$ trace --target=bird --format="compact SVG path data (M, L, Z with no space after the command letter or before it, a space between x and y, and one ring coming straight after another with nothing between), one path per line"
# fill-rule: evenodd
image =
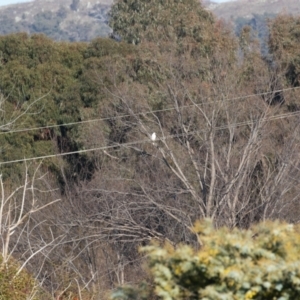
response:
M154 141L156 140L156 134L154 131L151 136L151 140Z
M155 142L156 138L156 134L154 131L151 136L151 139L153 143L151 143L155 146L156 145Z

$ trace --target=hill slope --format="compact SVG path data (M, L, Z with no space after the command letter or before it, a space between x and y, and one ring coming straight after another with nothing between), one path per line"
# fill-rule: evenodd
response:
M0 7L0 34L7 34L13 32L24 31L28 33L44 33L50 37L59 40L82 41L87 41L97 36L107 36L111 30L106 23L107 21L107 14L112 3L112 0L83 0L79 1L73 0L60 1L48 0L35 0L34 2L24 3Z
M23 3L0 7L0 35L22 31L29 33L43 33L52 38L58 40L81 41L88 41L98 36L106 37L112 31L107 24L107 14L114 0L67 0L63 1L47 0L36 0L32 2ZM219 17L229 20L235 21L239 18L251 19L255 14L272 16L281 12L300 14L300 7L297 0L240 0L224 3L217 3L207 0L202 0L203 4L210 10Z
M272 14L285 13L297 15L300 14L300 8L298 0L237 0L229 2L217 4L213 3L208 4L208 8L212 11L219 17L226 19L235 19L239 17L248 18L252 18L254 14Z

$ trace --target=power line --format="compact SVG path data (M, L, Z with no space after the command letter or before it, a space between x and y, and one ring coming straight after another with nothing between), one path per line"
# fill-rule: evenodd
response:
M70 126L90 123L124 118L132 116L139 116L157 113L162 112L171 111L177 109L173 107L163 109L144 112L132 114L126 114L101 118L94 119L82 121L73 122L60 124L55 124L44 126L39 127L23 128L12 130L8 130L0 132L0 135L7 134L26 132L31 131L35 131L45 129L55 128L63 126ZM251 98L251 97L268 95L269 94L283 92L291 90L295 90L300 89L300 87L293 87L289 88L254 94L250 94L248 95L225 99L221 100L211 101L205 103L180 106L179 109L189 108L202 105L206 105L214 103L223 102L227 102Z
M117 147L125 147L143 143L151 143L150 137L149 139L145 139L121 144L114 144L114 145L98 147L81 150L74 151L56 154L47 155L21 159L13 160L4 162L0 162L0 166L3 165L22 162L26 162L36 160L51 158L62 156L92 152L103 150L111 149ZM295 116L300 115L300 111L297 112L287 113L269 117L260 119L262 121L270 121L287 118ZM247 121L220 126L215 128L215 130L221 130L226 129L232 127L240 127L254 124L259 120L253 121ZM178 137L189 135L194 135L201 132L205 133L209 131L207 130L195 130L197 131L192 131L188 133L178 134L174 134L166 136L163 138L157 138L156 141L158 141Z

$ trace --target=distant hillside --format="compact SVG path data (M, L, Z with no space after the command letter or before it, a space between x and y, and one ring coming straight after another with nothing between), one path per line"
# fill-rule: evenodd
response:
M214 3L210 1L206 3L206 7L214 13L218 17L226 20L232 22L236 33L238 36L245 25L249 26L254 30L253 32L260 41L261 51L263 55L268 55L268 49L267 40L269 35L268 24L268 20L274 18L281 13L287 14L300 15L300 9L299 0L237 0L224 3Z
M212 11L218 16L228 20L231 19L235 20L239 17L248 18L252 18L256 13L261 15L266 14L274 14L285 13L297 15L298 13L300 16L300 9L299 0L237 0L229 2L217 4L213 3L208 4L208 8Z
M0 7L0 35L22 31L29 33L43 33L56 40L83 41L88 41L98 36L107 37L111 31L107 23L107 15L114 0L36 0L33 2L18 4ZM209 0L203 0L202 3L217 16L236 23L237 33L242 25L247 25L253 18L257 19L257 15L273 16L281 12L300 14L300 9L299 0L239 0L219 4Z
M113 0L66 0L62 1L52 0L36 0L33 2L18 4L0 7L0 34L6 34L14 32L24 31L28 33L44 33L50 37L59 40L82 41L87 41L98 36L107 36L111 30L107 24L107 15Z

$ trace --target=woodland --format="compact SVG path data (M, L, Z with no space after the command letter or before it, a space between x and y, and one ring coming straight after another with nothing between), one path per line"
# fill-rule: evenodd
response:
M166 258L185 245L185 258L192 257L192 249L200 250L202 244L198 236L215 236L214 245L208 255L213 255L213 248L224 242L223 236L236 240L240 229L242 241L257 235L255 229L249 237L248 228L273 221L297 224L300 220L300 144L299 140L300 90L300 17L280 15L268 22L267 53L263 52L256 33L248 26L243 26L237 38L232 27L209 12L197 0L119 0L113 5L109 14L110 26L121 42L111 38L97 38L89 42L57 42L41 34L18 33L0 36L0 241L1 247L0 270L0 299L108 299L113 291L115 299L207 299L279 299L295 299L299 296L296 292L285 298L277 281L274 292L268 291L260 297L244 284L238 293L247 293L247 298L209 296L212 291L202 294L197 291L191 295L174 288L174 296L156 290L156 294L145 296L141 290L136 294L130 287L123 293L117 286L146 284L155 285L154 278L162 268L149 272L142 247L155 255ZM264 236L275 236L277 247L281 242L279 232L288 233L290 227L275 223L269 227L256 229ZM299 252L281 248L276 253L285 261L288 252L294 253L290 263L292 269ZM282 243L291 248L299 240L285 237ZM167 244L165 252L151 249L153 241L158 245ZM264 242L258 238L259 247L270 250L270 241ZM210 219L213 225L202 225L194 222ZM264 257L266 249L255 255ZM299 271L294 274L300 283ZM155 131L156 141L150 140Z

